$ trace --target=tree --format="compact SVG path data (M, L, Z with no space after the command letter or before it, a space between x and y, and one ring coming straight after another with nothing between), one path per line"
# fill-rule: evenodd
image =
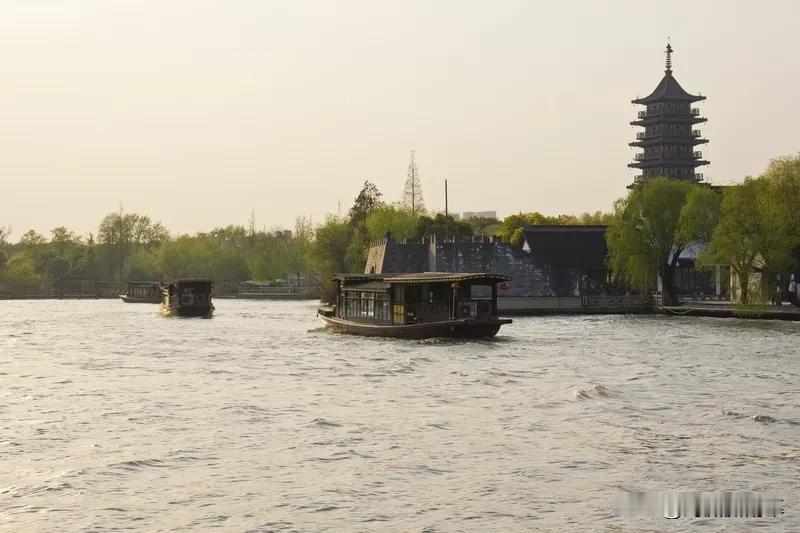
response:
M698 186L685 181L671 180L667 178L654 178L642 186L634 188L626 198L617 202L613 224L609 228L606 235L610 256L610 264L614 272L625 277L628 282L642 290L649 290L655 286L656 276L660 277L662 285L662 298L665 305L679 305L673 282L673 272L681 253L690 244L698 241L709 232L708 224L715 222L695 212L705 207L714 200L704 192L693 192Z
M419 215L425 213L425 208L422 190L420 174L415 161L415 152L412 150L404 188L403 205L411 211L412 215Z
M756 179L747 178L743 183L724 189L720 222L713 232L709 248L700 258L706 264L720 262L729 264L736 277L741 303L748 303L751 299L750 287L753 274L760 274L763 296L770 297L778 283L785 287L788 272L797 267L797 251L800 246L800 206L797 200L800 196L800 156L789 156L773 160L766 171Z
M493 217L473 217L466 220L472 227L474 234L487 236L498 235L502 229L501 221Z
M74 253L71 255L75 256L75 248L80 247L81 239L73 232L63 226L59 226L51 230L51 238L50 243L55 252L59 256L64 256L70 249Z
M735 274L739 288L740 301L745 304L749 302L749 289L751 275L761 267L760 249L764 233L763 217L759 211L757 198L762 184L754 179L748 178L741 184L729 187L724 190L721 208L720 220L713 232L709 247L701 256L701 264L712 264L717 262L728 263Z
M29 292L37 289L41 282L41 277L36 272L34 268L34 262L29 253L22 252L14 255L7 262L6 267L2 274L2 278L6 285L12 292L21 293Z
M585 225L610 225L613 221L614 213L608 212L597 211L593 213L584 212L577 219L576 224Z
M381 194L377 187L366 180L361 191L355 199L354 203L349 212L349 223L353 230L351 234L350 241L346 255L346 262L350 270L359 270L366 260L369 244L368 231L366 225L366 220L370 213L383 204L380 200Z
M367 234L370 241L380 240L385 237L387 231L391 231L393 238L397 241L402 241L416 237L419 218L400 204L396 205L388 205L384 204L373 210L366 219Z
M787 280L786 274L800 266L794 256L800 248L800 178L800 155L777 158L772 161L766 171L757 180L762 183L758 191L758 205L765 229L760 253L763 261L761 269L762 287L772 293L778 283L785 284Z
M248 231L244 226L238 225L229 225L227 226L214 228L208 235L216 239L224 246L244 249L244 248L251 245L251 237Z
M38 246L43 245L47 242L45 237L36 231L32 229L24 233L21 238L19 243L22 247L27 248L33 248Z
M314 240L310 247L309 256L311 265L323 284L323 298L331 298L332 285L329 281L330 276L336 272L348 272L348 249L350 248L353 231L348 222L338 217L329 215L324 223L316 228Z
M374 184L366 180L361 190L355 199L353 205L349 211L350 224L355 227L363 224L367 218L369 214L377 208L382 205L381 198L382 194Z
M416 239L422 239L433 236L440 239L454 238L473 235L473 229L469 222L461 220L457 220L451 215L445 215L441 213L437 213L433 218L426 216L421 216L418 221Z
M169 233L164 226L159 223L153 223L149 217L135 214L111 213L102 219L98 233L98 240L101 245L101 253L110 278L121 278L126 259L133 253L142 248L148 250L156 248L169 239Z
M6 243L7 239L10 234L12 230L11 227L1 226L0 227L0 246L4 245Z
M500 230L499 235L504 242L517 246L521 245L524 238L524 229L530 226L541 225L553 225L559 223L559 217L552 217L543 215L538 212L532 212L526 213L520 212L520 213L507 216L503 219Z

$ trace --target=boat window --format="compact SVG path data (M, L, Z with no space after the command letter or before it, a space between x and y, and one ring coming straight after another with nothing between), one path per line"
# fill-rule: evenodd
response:
M196 300L194 292L192 288L185 287L181 289L180 303L183 305L194 305Z
M348 319L365 319L384 320L388 321L390 319L389 310L388 294L384 292L356 291L346 291L344 294L344 317Z
M491 286L487 285L472 285L470 291L470 299L491 299L492 295Z

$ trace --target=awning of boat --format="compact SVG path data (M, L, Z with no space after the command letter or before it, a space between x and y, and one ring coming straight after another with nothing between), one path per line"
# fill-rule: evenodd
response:
M399 284L437 283L474 282L497 283L505 281L510 281L510 277L495 273L459 273L437 272L424 272L419 273L375 274L336 274L329 279L336 281L342 281L345 285L345 289L360 284L376 282L390 285Z
M356 282L352 284L348 284L342 287L342 290L347 291L383 292L387 290L392 286L388 283L379 281L369 281L365 282Z

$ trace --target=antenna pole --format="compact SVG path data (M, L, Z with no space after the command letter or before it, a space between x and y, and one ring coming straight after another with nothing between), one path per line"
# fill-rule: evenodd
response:
M448 184L447 179L444 180L445 196L445 215L447 218L448 214Z

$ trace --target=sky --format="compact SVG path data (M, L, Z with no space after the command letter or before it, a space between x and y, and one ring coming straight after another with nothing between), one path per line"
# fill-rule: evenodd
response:
M387 201L400 201L411 149L415 151L427 208L444 210L444 179L448 180L450 212L494 210L501 216L525 210L554 214L609 210L638 172L627 167L636 150L628 146L639 129L629 125L640 108L629 100L651 93L663 75L666 38L674 46L673 73L685 90L707 96L698 106L709 122L699 126L710 143L700 147L712 164L700 169L710 183L727 184L764 171L771 158L800 151L796 95L800 94L800 58L796 41L800 2L727 0L655 2L629 1L438 1L96 0L0 0L0 226L12 226L12 241L31 228L44 233L61 224L82 234L94 233L104 215L120 210L148 215L176 233L191 233L229 224L247 224L252 211L258 228L292 228L298 215L320 223L328 213L346 212L366 179L375 183Z

